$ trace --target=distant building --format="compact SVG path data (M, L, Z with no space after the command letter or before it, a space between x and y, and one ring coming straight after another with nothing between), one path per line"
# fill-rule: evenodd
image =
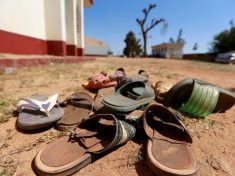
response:
M88 56L107 56L110 48L106 43L100 40L85 36L85 47L84 54Z
M183 48L184 44L180 43L163 43L163 44L152 46L152 55L156 57L171 58L179 58L179 59L183 58Z
M64 56L69 55L76 56L82 56L84 53L84 7L90 7L94 4L92 0L21 0L2 0L0 3L0 53L25 54L53 55Z

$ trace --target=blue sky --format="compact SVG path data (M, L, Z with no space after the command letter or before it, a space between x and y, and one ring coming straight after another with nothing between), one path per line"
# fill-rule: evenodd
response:
M183 37L186 41L186 44L184 48L184 53L192 53L192 50L194 43L198 43L199 47L197 51L199 53L207 52L211 42L216 34L226 29L230 29L229 21L233 19L235 24L235 0L154 0L94 0L94 6L91 8L85 9L85 35L99 39L107 43L115 54L122 54L123 49L125 46L124 39L127 33L131 30L136 33L136 37L142 39L140 32L140 29L136 21L137 17L142 18L143 16L142 9L146 7L151 3L156 3L157 7L150 12L149 19L149 23L153 17L160 18L164 18L168 24L168 28L164 33L162 32L163 26L161 24L153 29L149 34L148 45L148 53L151 53L151 46L164 42L168 42L170 37L176 38L180 29L183 28Z

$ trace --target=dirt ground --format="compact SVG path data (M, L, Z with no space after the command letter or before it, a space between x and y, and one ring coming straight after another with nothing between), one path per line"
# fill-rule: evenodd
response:
M31 133L22 132L16 129L15 124L17 118L14 112L17 100L21 97L27 97L32 94L39 93L45 93L49 94L60 93L60 101L77 90L84 90L81 85L90 76L105 69L110 75L119 67L123 67L128 75L136 74L141 69L146 70L150 75L150 79L154 82L161 80L174 84L178 81L186 77L192 77L199 78L229 89L235 92L235 65L227 65L211 63L191 61L152 59L135 59L113 58L97 58L96 61L74 64L63 64L28 68L16 69L15 73L7 75L0 71L0 175L30 176L35 174L32 168L32 161L37 152L48 143L64 134L56 130L52 127L48 129ZM225 113L212 114L205 119L198 119L185 116L184 122L193 136L193 143L192 147L199 162L199 169L198 176L235 176L235 117L235 106ZM146 137L140 133L135 139L86 167L75 174L77 176L148 176L154 175L148 167L145 161ZM90 93L94 96L96 94Z

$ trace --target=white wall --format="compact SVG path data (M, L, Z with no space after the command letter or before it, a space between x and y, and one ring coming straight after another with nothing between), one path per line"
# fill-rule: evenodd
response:
M0 30L4 30L10 32L37 38L41 39L45 39L46 37L45 33L44 12L44 1L42 0L0 0Z
M66 41L66 26L65 7L65 0L44 0L45 4L45 9L46 35L48 40L59 40ZM42 0L38 0L40 1Z
M75 44L80 48L84 48L84 16L83 18L84 10L84 0L0 0L0 30L2 30L40 39L47 40L54 40L65 41L69 44ZM66 8L70 11L68 16L66 16ZM65 1L69 1L68 5L65 6ZM66 23L66 18L68 20ZM68 32L65 31L68 30Z
M183 56L182 52L183 54L182 49L178 49L168 48L166 53L166 57L169 58L179 58L179 59L183 57Z
M84 0L78 0L77 3L77 33L78 45L77 43L78 48L84 48L85 43L84 40Z
M84 50L84 54L87 55L102 55L107 56L108 54L109 48L103 48L88 46L86 46Z
M66 22L66 43L69 44L77 45L77 19L76 12L77 14L76 7L76 0L66 0L65 3Z

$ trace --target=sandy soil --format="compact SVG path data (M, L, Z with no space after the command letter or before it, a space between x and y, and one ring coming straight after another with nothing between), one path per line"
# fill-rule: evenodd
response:
M25 97L35 93L45 93L49 94L56 93L60 93L60 100L71 94L76 90L84 90L81 85L88 77L100 71L104 70L111 74L119 67L124 67L128 75L136 74L139 69L145 69L150 75L150 79L154 82L161 80L173 84L186 77L193 77L205 80L218 85L235 91L235 65L225 65L192 61L169 60L153 59L135 59L113 58L97 58L97 61L75 64L64 64L18 69L15 73L8 75L0 74L0 122L0 161L0 175L30 176L35 174L32 168L32 161L36 153L49 142L63 135L63 133L57 131L52 127L48 129L31 133L27 133L17 130L15 126L16 116L13 112L18 98ZM235 175L235 145L234 141L235 137L235 106L225 113L212 114L206 119L196 119L185 116L184 122L193 136L193 144L192 146L199 163L199 176L231 176ZM86 167L74 175L79 176L143 176L141 175L149 176L154 175L148 167L145 161L146 137L139 132L135 139Z

